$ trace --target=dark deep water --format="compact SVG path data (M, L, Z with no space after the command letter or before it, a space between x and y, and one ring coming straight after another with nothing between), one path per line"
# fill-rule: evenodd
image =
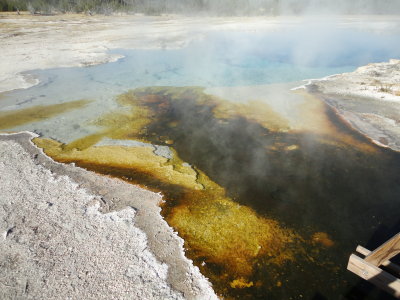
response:
M205 172L213 180L225 188L230 196L239 203L254 208L259 214L276 219L308 236L317 229L329 233L336 245L316 255L319 261L314 263L300 260L286 265L283 269L273 271L281 274L280 279L287 284L283 287L271 287L269 275L270 270L260 269L253 274L255 280L261 280L263 285L240 290L231 288L227 295L239 299L280 299L317 298L338 299L343 298L364 299L366 291L364 282L358 285L356 276L346 270L348 257L359 244L369 249L374 249L400 230L400 153L376 147L376 153L369 153L353 147L322 143L320 137L311 133L280 133L269 131L258 124L239 116L222 123L214 117L210 107L199 105L188 97L182 101L173 102L162 96L160 102L147 104L158 112L148 129L146 138L155 143L162 143L159 137L171 139L181 158ZM350 129L327 106L326 111L331 121L339 132L352 136L361 143L371 143L362 136ZM294 144L299 145L298 149L291 151L264 150L273 145L283 147ZM160 110L155 106L168 101L167 110ZM171 128L169 123L179 124ZM371 299L378 296L372 292ZM219 272L216 265L214 272Z

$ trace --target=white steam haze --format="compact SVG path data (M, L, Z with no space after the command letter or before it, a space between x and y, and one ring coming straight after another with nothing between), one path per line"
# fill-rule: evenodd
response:
M355 15L388 14L395 15L400 13L400 0L338 0L334 1L330 0L217 0L117 0L49 0L45 1L41 0L0 0L0 11L5 10L28 10L34 14L50 14L54 12L76 12L80 13L85 12L90 14L97 13L109 15L115 12L136 13L142 13L146 15L179 14L187 15L218 16L267 16L290 15Z
M174 13L195 14L199 13L215 15L296 15L319 14L396 14L400 13L400 1L396 0L338 0L334 1L330 0L217 0L191 0L187 1L177 0L125 0L134 10L153 13Z

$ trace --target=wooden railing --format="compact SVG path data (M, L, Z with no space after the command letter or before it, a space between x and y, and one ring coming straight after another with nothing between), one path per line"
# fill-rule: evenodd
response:
M364 279L372 283L396 297L400 298L400 267L389 260L400 253L400 233L397 234L389 240L373 251L370 251L360 246L358 246L356 250L357 254L352 254L349 259L347 269Z

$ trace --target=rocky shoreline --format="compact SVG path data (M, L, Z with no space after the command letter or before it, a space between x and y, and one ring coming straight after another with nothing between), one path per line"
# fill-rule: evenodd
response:
M370 64L359 68L354 72L335 75L321 80L312 80L306 87L308 92L316 95L323 100L329 105L346 121L355 129L363 134L380 146L389 148L400 152L400 61L393 59L388 62Z
M161 196L119 180L99 175L74 166L54 162L30 141L35 135L26 133L0 135L0 172L1 176L0 195L0 227L2 231L0 246L0 266L2 297L6 299L18 298L31 299L43 298L54 299L64 298L119 299L217 299L208 281L184 254L183 241L161 217L158 203L162 200ZM126 207L128 201L132 206Z

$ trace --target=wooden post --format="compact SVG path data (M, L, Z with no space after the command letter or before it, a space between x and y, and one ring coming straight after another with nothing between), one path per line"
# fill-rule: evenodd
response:
M366 261L374 265L379 267L384 262L391 259L393 257L400 253L400 232L393 237L389 240L373 251L368 255L365 257L365 261Z

